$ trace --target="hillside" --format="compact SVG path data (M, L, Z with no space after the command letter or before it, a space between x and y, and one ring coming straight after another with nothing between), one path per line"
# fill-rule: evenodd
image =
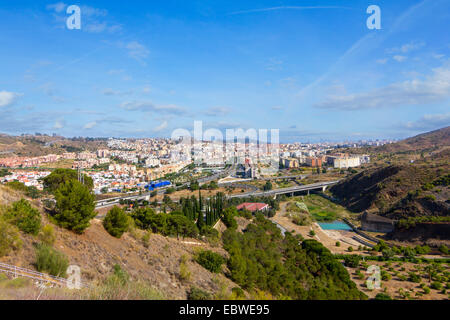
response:
M69 263L80 266L82 273L82 280L92 284L101 283L110 275L114 265L118 264L129 273L133 280L142 281L163 294L164 298L171 299L186 299L191 287L196 287L213 294L223 291L229 293L232 287L239 287L224 276L213 274L193 261L193 256L198 248L209 249L226 256L226 252L218 247L212 247L208 243L193 239L178 240L152 233L147 245L142 239L142 235L139 230L126 234L120 239L114 238L107 233L99 220L93 219L91 226L83 235L78 235L64 229L54 226L56 237L55 248L69 257ZM35 252L33 245L37 240L35 237L21 233L23 244L21 249L1 258L1 262L34 270ZM6 205L21 198L20 194L0 185L0 204ZM187 265L192 277L188 280L180 280L180 263L183 256L187 257ZM38 200L32 203L43 212ZM43 224L49 224L48 219L43 214ZM200 243L200 246L192 243Z
M446 217L450 216L449 198L450 194L448 183L449 179L450 127L407 139L398 143L377 148L371 152L376 156L374 163L356 174L350 176L330 190L344 205L354 212L369 211L396 220L423 217L439 217Z
M389 152L398 153L416 151L420 152L436 150L440 150L444 148L448 148L450 145L450 126L441 129L426 133L425 133L406 139L394 144L390 144L378 147L375 150L375 152Z
M78 138L67 138L58 136L36 135L11 136L3 134L0 134L0 157L10 157L14 156L27 157L41 156L49 154L61 154L65 152L80 152L85 150L94 151L100 148L106 147L106 142L102 139Z

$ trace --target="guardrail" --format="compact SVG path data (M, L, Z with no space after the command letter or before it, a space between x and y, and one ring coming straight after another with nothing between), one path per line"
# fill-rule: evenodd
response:
M11 275L15 278L20 277L28 278L41 283L49 284L52 286L67 287L69 282L67 279L50 275L32 270L2 263L0 263L0 273L5 273ZM87 287L87 285L80 283L82 287Z

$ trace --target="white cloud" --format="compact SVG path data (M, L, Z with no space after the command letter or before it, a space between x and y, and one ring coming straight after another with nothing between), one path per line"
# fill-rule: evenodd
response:
M168 124L168 122L167 121L163 121L160 125L153 129L154 132L159 132L167 128Z
M375 61L379 64L382 64L383 65L387 63L388 59L389 58L385 58L383 59L379 59Z
M82 127L85 129L90 129L94 128L97 124L97 122L95 121L91 122L90 122L84 125L86 126Z
M266 70L273 71L277 71L282 70L283 61L279 59L275 58L270 58L267 64L266 65Z
M107 88L103 90L102 93L107 96L120 96L133 94L133 92L132 90L124 91L114 90L111 88Z
M128 51L128 55L132 58L140 62L142 62L149 56L150 52L145 45L142 44L136 41L132 41L124 45L124 46Z
M0 91L0 107L5 107L11 105L16 102L16 101L22 94L12 92L4 91Z
M365 92L346 95L337 95L331 96L326 100L315 105L316 108L328 109L349 110L370 109L388 107L393 107L411 105L418 105L436 102L444 101L450 97L450 66L433 69L432 74L423 80L416 79L390 84L390 85Z
M416 131L417 130L421 130L428 131L441 128L446 127L450 125L450 113L443 114L433 114L425 115L417 121L407 123L401 126L408 130Z
M392 48L385 50L389 53L401 53L405 54L409 52L417 50L421 48L426 45L426 43L422 41L412 41L412 42L405 44L399 47Z
M53 129L62 129L64 126L64 121L62 120L59 120L55 121L55 125L54 123Z
M56 12L56 13L60 13L64 11L67 6L68 5L62 2L57 2L59 3L50 4L46 6L47 10L52 10Z
M445 55L443 54L433 54L432 57L438 60L439 60L445 57Z
M212 107L206 110L205 113L207 116L216 117L222 117L227 115L232 111L231 108L226 107L222 107L218 106L220 107Z
M130 111L156 112L168 114L174 114L178 115L185 114L185 109L181 107L174 105L169 105L157 106L149 101L132 101L128 102L125 102L120 105L121 108Z
M283 110L283 107L279 106L274 106L273 105L272 110L278 111Z
M406 60L407 58L406 56L396 55L392 58L398 62L402 62Z

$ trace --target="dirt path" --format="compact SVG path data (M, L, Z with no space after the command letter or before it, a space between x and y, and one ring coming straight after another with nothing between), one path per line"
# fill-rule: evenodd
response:
M348 249L351 245L355 249L359 248L360 243L351 238L355 234L350 231L340 231L324 230L315 222L310 226L299 226L293 223L291 219L286 216L286 207L289 202L284 202L280 204L280 209L275 216L271 218L272 221L277 223L290 232L294 234L301 234L306 239L314 239L320 242L334 254L341 254L348 253ZM309 234L311 230L314 230L316 236L312 237ZM340 243L340 247L335 246L338 240ZM355 251L355 255L361 252Z

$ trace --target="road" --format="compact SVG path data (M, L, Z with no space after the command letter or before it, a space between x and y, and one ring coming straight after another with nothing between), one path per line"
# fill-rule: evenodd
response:
M96 201L96 209L106 208L113 206L117 204L122 200L149 200L151 192L147 192L140 195L134 195L119 197L112 198ZM236 170L236 166L233 165L223 171L204 178L198 179L199 184L202 185L219 179L230 175ZM164 187L157 190L157 195L164 194L167 188L172 187L170 186ZM184 183L176 188L180 188L184 187L189 186L189 183Z

